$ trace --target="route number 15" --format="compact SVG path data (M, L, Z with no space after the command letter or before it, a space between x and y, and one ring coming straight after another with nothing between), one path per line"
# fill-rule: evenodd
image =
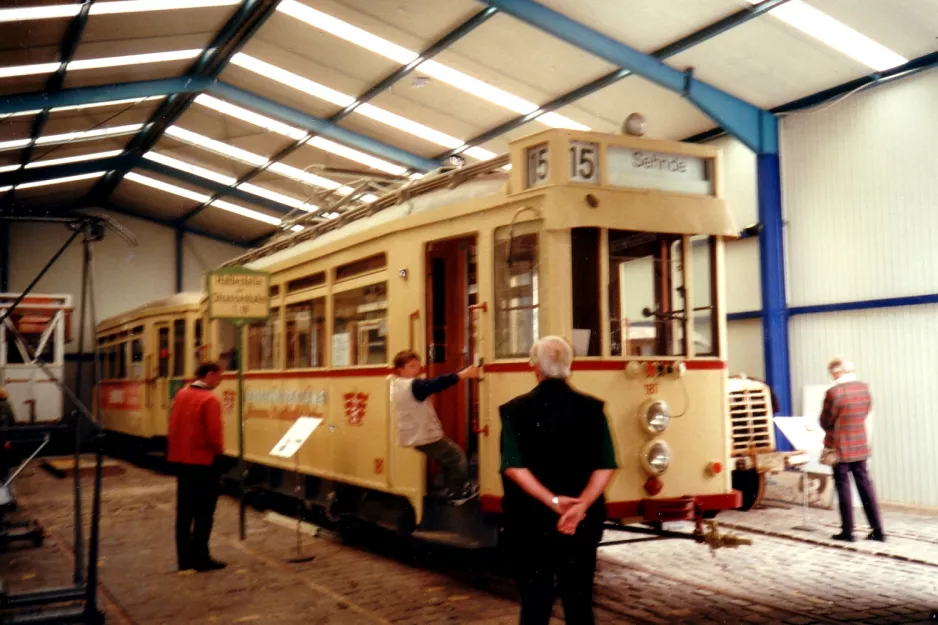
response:
M570 181L598 184L598 146L594 143L575 141L571 141L569 150L570 170Z

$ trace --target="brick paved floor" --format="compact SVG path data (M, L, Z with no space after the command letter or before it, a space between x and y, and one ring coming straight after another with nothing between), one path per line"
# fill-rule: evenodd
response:
M247 541L237 541L237 504L226 497L220 501L213 538L213 554L230 563L227 571L186 576L175 573L172 534L174 484L170 478L130 466L125 475L106 478L103 505L101 575L106 597L113 598L109 622L149 624L230 623L320 624L371 623L514 625L518 611L513 585L498 565L484 559L426 548L409 548L369 539L355 546L328 539L304 537L306 552L317 556L311 563L285 564L293 554L295 534L287 528L265 521L262 514L249 510ZM754 545L711 553L707 547L683 540L640 542L602 547L596 583L597 622L603 625L614 623L925 623L938 605L938 568L888 557L913 553L930 562L938 535L938 517L889 509L884 513L891 540L887 545L858 543L853 551L784 538L787 526L799 524L801 512L775 508L720 516L719 521L779 534L770 536L737 530L753 539ZM57 480L38 469L29 469L20 484L21 502L51 530L60 547L71 548L71 480ZM18 590L68 583L71 568L61 549L49 544L39 549L24 549L0 554L0 578ZM811 509L820 544L837 514ZM629 538L610 531L606 539ZM555 621L563 623L558 604Z

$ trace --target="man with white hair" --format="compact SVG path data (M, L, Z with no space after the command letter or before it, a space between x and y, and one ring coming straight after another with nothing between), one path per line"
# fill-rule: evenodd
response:
M832 387L827 391L819 424L825 432L824 447L834 451L836 458L833 469L842 523L842 531L831 538L837 540L853 542L854 523L849 476L852 474L872 532L866 537L870 540L885 542L883 527L872 482L868 474L866 462L870 455L865 422L871 407L871 397L868 386L858 380L853 372L853 363L839 356L829 363L828 370L834 381Z
M573 355L571 346L561 337L549 336L539 340L530 351L531 363L538 381L535 389L501 406L501 445L506 537L513 549L522 603L520 621L521 625L546 625L551 617L556 577L567 623L571 625L593 625L592 598L597 549L606 515L603 494L617 467L614 448L602 401L574 390L568 383Z

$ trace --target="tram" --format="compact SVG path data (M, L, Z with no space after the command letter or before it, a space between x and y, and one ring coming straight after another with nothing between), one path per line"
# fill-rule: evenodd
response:
M180 294L102 322L96 332L108 366L100 389L105 428L142 444L160 443L174 392L190 379L200 359L218 359L229 368L217 392L222 400L227 456L239 456L238 388L234 369L244 366L244 450L249 488L291 492L298 486L305 500L335 519L355 517L411 535L471 548L496 544L501 503L499 406L536 385L527 353L538 336L565 335L576 349L571 384L604 400L620 467L606 492L608 520L625 525L700 520L742 505L741 493L730 483L733 439L729 416L723 242L739 234L721 190L720 151L715 147L620 135L552 129L512 142L508 155L428 176L338 218L304 227L228 263L270 274L270 317L244 327L245 353L238 352L241 337L230 324L209 318L204 294ZM399 447L388 381L392 356L405 348L422 353L430 376L456 371L474 362L482 362L483 379L453 388L433 398L446 434L465 449L481 498L455 508L432 494L440 472L417 451ZM298 416L317 416L325 420L302 448L296 465L269 453Z

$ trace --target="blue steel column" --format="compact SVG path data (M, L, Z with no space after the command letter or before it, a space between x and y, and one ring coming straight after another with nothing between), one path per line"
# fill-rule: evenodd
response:
M789 312L787 304L784 256L784 240L781 195L781 183L779 154L757 154L758 211L759 220L763 227L760 237L760 261L763 337L766 380L777 395L781 414L787 416L792 415L789 346ZM788 441L776 430L777 446L779 450L791 450Z

